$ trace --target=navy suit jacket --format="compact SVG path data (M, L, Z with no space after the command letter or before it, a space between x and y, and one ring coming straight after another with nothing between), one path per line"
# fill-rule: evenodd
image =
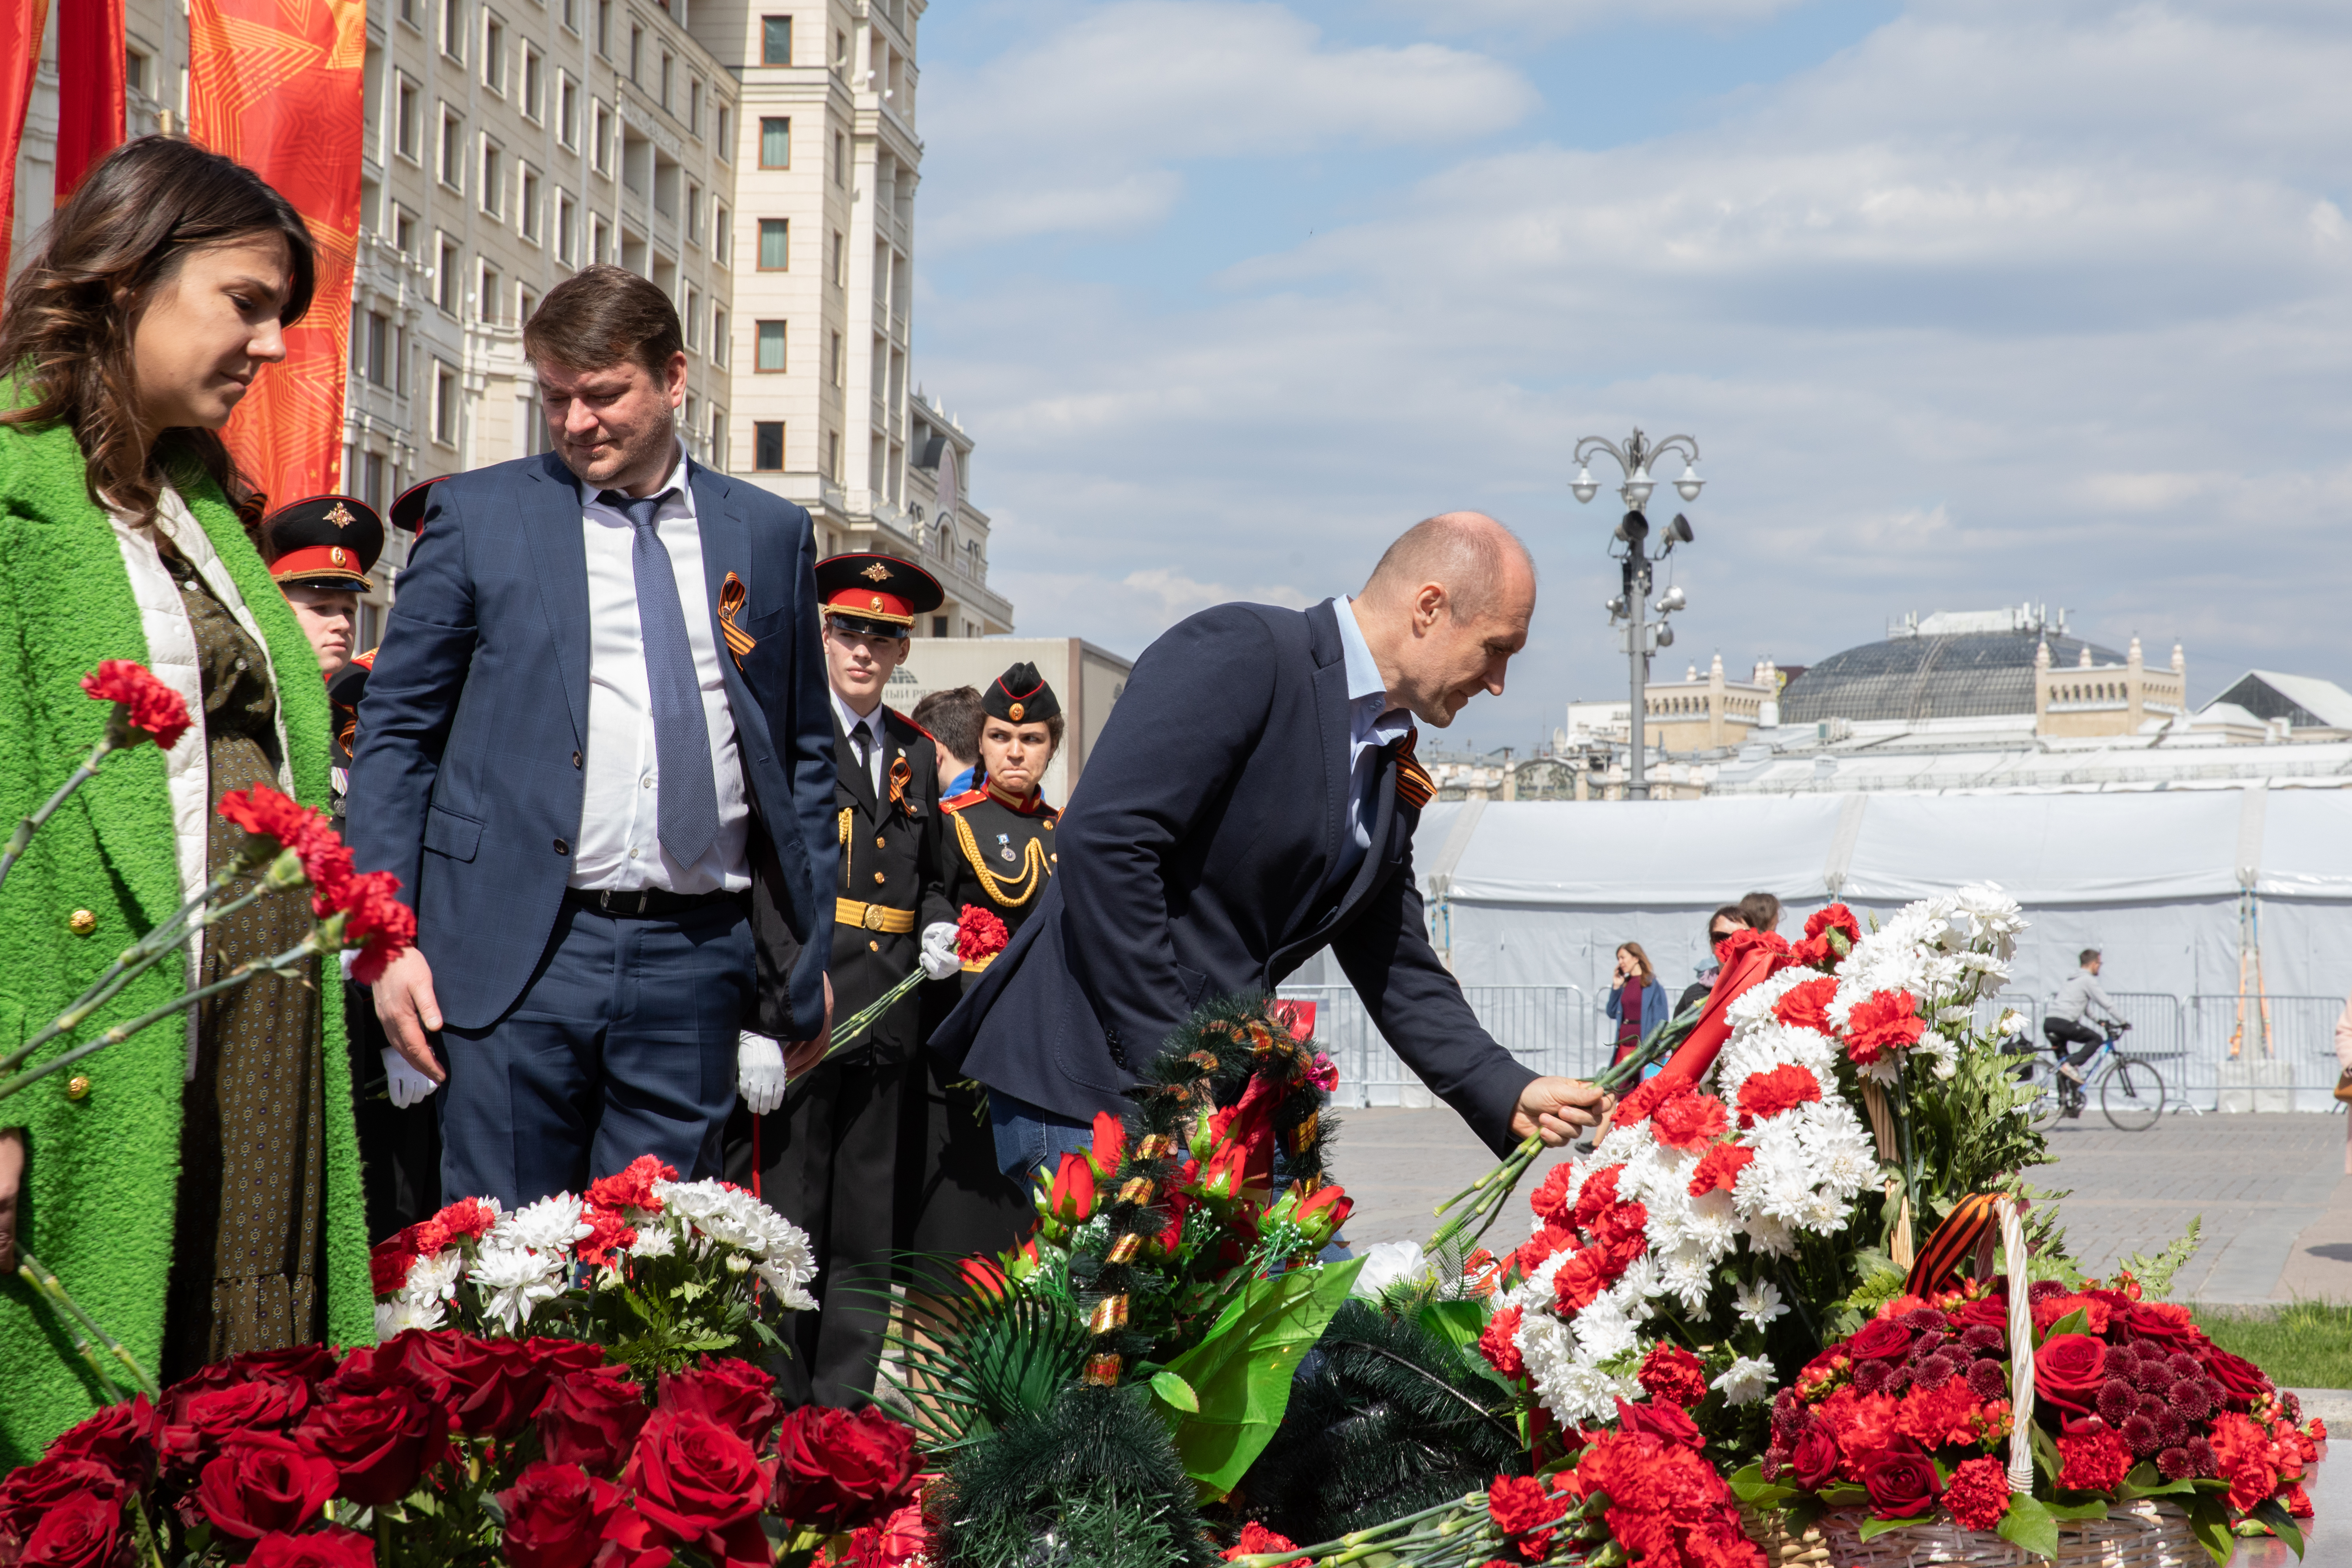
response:
M517 1001L544 952L560 910L582 825L590 676L590 617L581 492L569 470L551 453L455 476L435 486L362 703L349 800L350 840L359 868L395 872L418 917L417 946L433 966L436 998L449 1026L486 1028ZM813 528L804 510L693 463L689 471L713 623L753 817L756 860L762 832L783 873L779 903L803 948L790 987L795 1035L811 1039L822 1031L824 956L829 950L838 847L832 809L835 771L814 575ZM731 571L748 592L735 624L756 641L737 666L717 619L720 589Z
M940 1026L930 1042L984 1084L1074 1119L1127 1109L1123 1092L1197 1005L1225 994L1270 991L1317 951L1329 947L1391 1047L1496 1150L1510 1146L1509 1120L1530 1073L1486 1034L1429 943L1410 849L1419 813L1396 795L1393 753L1382 753L1370 849L1343 889L1336 881L1350 774L1350 725L1344 655L1332 602L1303 611L1234 603L1202 612L1171 629L1144 652L1095 746L1057 831L1059 865L1039 908Z

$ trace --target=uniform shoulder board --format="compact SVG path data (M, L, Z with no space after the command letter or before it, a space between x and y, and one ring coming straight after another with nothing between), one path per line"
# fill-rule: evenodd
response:
M885 710L890 719L894 720L910 729L924 739L932 741L936 744L936 737L910 718L898 710L885 705Z
M987 798L987 791L981 787L977 787L940 801L941 810L952 812L959 811Z

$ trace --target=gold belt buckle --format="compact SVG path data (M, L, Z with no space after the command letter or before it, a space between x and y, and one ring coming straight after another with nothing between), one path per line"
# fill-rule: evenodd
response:
M883 907L874 903L866 903L861 923L866 930L880 932L884 928L884 919L887 912Z

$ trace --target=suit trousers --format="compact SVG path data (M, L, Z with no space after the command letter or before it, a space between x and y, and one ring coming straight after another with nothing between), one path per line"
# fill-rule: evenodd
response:
M692 1180L719 1173L721 1131L735 1097L736 1045L753 984L754 957L749 920L742 900L721 900L671 918L625 918L564 903L546 950L514 1007L485 1030L446 1029L440 1045L450 1076L442 1094L442 1197L495 1196L510 1209L560 1191L573 1192L650 1152Z

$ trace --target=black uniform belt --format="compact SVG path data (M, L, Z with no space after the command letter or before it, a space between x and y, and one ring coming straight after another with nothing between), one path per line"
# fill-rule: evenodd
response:
M726 890L695 894L681 894L664 889L566 889L566 900L579 907L611 915L637 918L670 918L725 903L741 904L744 895Z

